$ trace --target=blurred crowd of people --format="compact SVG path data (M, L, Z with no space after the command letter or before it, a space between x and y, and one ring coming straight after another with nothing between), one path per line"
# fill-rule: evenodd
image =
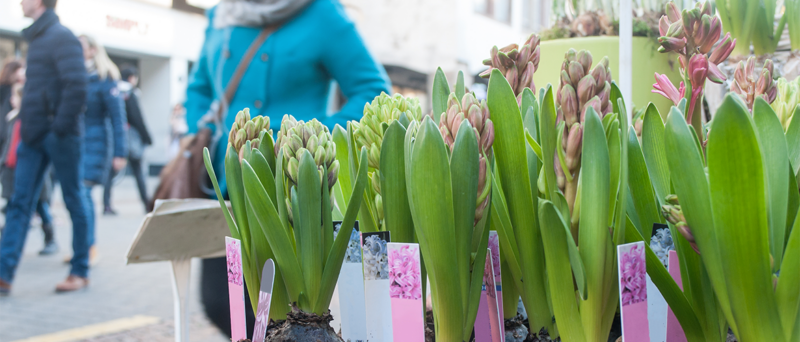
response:
M54 184L58 183L73 224L72 256L64 260L72 265L68 278L55 286L58 292L74 291L88 286L88 268L97 258L95 243L95 212L91 192L95 186L104 186L103 215L117 215L110 202L115 176L128 166L135 177L143 208L149 201L142 162L145 147L153 144L139 104L138 71L135 66L123 66L121 71L110 59L103 46L90 36L84 35L77 37L62 25L54 11L56 0L21 0L24 16L34 19L33 24L21 32L29 44L27 60L15 59L4 62L0 75L0 185L7 204L2 210L7 218L0 237L0 296L8 295L34 213L40 218L44 239L44 246L39 255L50 255L59 252L49 206Z

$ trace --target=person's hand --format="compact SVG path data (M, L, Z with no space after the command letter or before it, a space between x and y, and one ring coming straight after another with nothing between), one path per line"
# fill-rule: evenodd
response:
M119 171L125 167L127 162L126 158L120 157L114 157L113 160L112 164L113 168L115 171Z

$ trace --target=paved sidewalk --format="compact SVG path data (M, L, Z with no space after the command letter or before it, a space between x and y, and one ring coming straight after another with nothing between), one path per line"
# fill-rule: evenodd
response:
M69 265L63 262L64 257L71 254L71 223L59 190L54 194L53 213L56 219L56 237L62 251L56 255L45 257L38 256L38 251L43 247L42 234L38 223L34 222L27 239L22 260L17 272L11 295L0 299L0 342L9 342L139 315L159 317L161 322L149 327L138 328L134 334L126 338L124 333L94 339L91 341L171 341L173 309L170 265L165 262L125 266L125 259L128 249L144 216L144 209L138 198L133 179L128 177L114 188L113 203L119 215L114 217L102 216L102 187L97 187L94 192L95 206L98 211L96 239L100 258L98 263L91 269L91 285L87 290L75 293L59 294L54 293L54 285L64 279L69 271ZM191 335L193 341L223 342L229 340L208 323L203 316L198 293L199 260L193 262L193 280L190 288L192 321L192 330L203 337ZM149 179L151 188L157 183L157 179Z

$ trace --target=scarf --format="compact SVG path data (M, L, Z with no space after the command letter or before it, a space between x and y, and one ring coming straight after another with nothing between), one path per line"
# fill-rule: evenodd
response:
M289 19L307 6L312 0L222 0L217 6L215 11L213 24L216 29L220 29L232 26L240 26L261 27L275 24L283 22Z

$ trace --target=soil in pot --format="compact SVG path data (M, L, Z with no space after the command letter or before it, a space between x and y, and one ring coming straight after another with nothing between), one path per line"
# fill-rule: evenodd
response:
M273 326L272 321L269 327L265 341L270 342L343 342L343 340L334 330L330 325L333 318L329 311L322 315L318 315L301 311L300 309L293 305L292 312L288 313L286 321Z

